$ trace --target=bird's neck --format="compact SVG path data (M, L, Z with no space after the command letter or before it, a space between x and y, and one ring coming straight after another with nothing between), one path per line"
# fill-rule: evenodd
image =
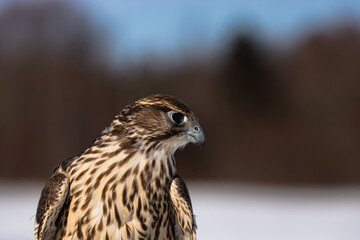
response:
M165 187L169 185L176 174L176 164L174 156L173 157L174 152L161 147L145 148L141 145L134 144L131 140L125 137L120 138L111 134L105 134L99 138L90 149L94 150L99 148L99 146L104 146L102 153L107 152L107 165L113 164L117 162L121 169L121 174L126 174L131 170L134 175L133 177L137 178L139 183L144 187L145 187L152 183Z

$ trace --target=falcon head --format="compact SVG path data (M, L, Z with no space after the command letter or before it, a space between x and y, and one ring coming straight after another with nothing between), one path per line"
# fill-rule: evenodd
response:
M158 94L147 97L139 100L134 103L127 106L122 111L116 118L123 130L125 130L125 137L130 141L131 145L147 151L154 149L163 149L167 152L173 154L178 148L183 147L188 143L192 143L197 144L203 147L205 143L205 135L200 125L196 116L183 102L176 98L171 96Z

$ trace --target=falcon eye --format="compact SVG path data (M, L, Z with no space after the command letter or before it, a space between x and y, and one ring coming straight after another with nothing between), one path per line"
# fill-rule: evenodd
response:
M175 124L179 124L179 125L185 122L187 118L186 117L184 114L174 111L170 111L169 114L171 119Z

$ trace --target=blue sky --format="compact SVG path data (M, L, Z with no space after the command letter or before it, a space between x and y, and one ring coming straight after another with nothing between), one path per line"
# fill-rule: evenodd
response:
M220 0L216 1L206 0L153 0L149 1L131 0L78 0L74 1L68 0L69 2L77 4L79 8L83 9L108 35L115 54L123 54L133 56L141 56L152 53L159 54L167 54L175 52L189 45L202 46L215 46L235 25L242 26L249 25L254 27L261 35L271 39L283 39L290 38L308 29L349 16L356 19L360 22L360 0L305 0L301 1L289 0L270 1L242 0Z
M94 0L82 0L78 2L80 7L85 9L109 34L118 51L138 55L150 53L165 53L175 51L183 46L194 42L206 45L215 43L228 32L235 23L252 25L265 36L276 39L286 38L306 29L348 16L359 19L360 13L360 1L351 0L303 1L288 0L276 1L261 1L241 0L237 1L225 0L218 1L192 0L167 0L162 1L158 0L146 1L133 0L129 1L117 0L98 1Z

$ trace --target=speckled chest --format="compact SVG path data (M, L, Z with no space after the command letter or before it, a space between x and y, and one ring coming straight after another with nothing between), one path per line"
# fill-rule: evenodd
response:
M71 183L69 197L64 207L62 215L58 223L58 228L57 239L174 239L174 234L172 212L169 196L169 187L171 180L167 173L166 164L158 163L154 160L150 161L144 164L125 164L120 161L114 161L102 162L101 160L87 164L83 164L76 167L71 171ZM127 159L123 156L122 160Z

